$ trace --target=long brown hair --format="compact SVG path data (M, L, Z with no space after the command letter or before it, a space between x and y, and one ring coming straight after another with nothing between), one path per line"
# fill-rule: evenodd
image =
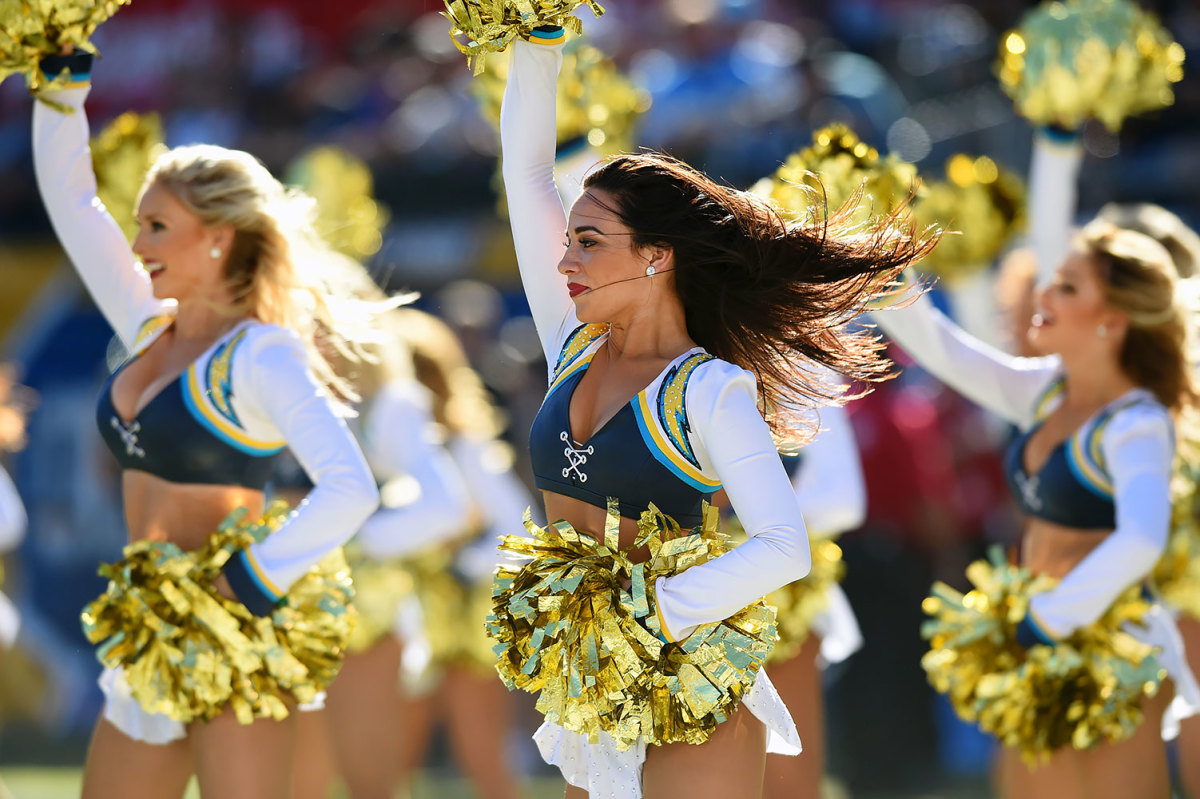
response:
M934 246L935 236L917 234L904 209L858 226L850 221L862 198L860 192L831 214L821 207L807 222L789 222L763 198L720 184L678 160L656 152L614 156L586 178L584 188L604 190L613 196L616 207L609 208L632 232L632 246L669 246L675 255L675 288L683 304L689 336L713 355L753 372L758 379L761 403L776 436L789 439L791 431L804 424L798 408L844 400L841 389L821 377L821 366L859 382L886 380L893 373L880 341L868 330L845 327L872 300L890 293L905 267L924 256ZM817 192L813 203L822 204L825 199Z
M1152 391L1161 403L1174 411L1197 405L1198 396L1188 354L1192 311L1188 306L1184 284L1191 288L1190 281L1178 281L1170 253L1160 244L1145 234L1116 227L1104 221L1096 221L1083 228L1077 239L1077 245L1094 263L1107 303L1127 315L1129 325L1118 356L1121 368L1135 383Z

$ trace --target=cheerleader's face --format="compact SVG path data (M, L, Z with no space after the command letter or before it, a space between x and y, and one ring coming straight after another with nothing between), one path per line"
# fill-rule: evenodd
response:
M197 298L218 299L225 290L224 267L232 237L232 229L207 227L167 189L156 183L149 185L143 193L137 213L140 228L131 248L141 261L152 282L154 296L161 299L173 298L181 301Z
M557 269L567 279L566 288L574 304L580 322L593 323L611 322L620 324L631 314L653 303L679 301L673 289L673 254L668 247L634 247L631 231L611 209L616 207L616 199L609 193L599 189L587 189L572 207L564 242L566 249ZM647 270L652 267L655 275L647 276Z
M1060 355L1087 354L1117 348L1123 330L1121 315L1107 304L1096 268L1089 256L1080 252L1072 252L1057 269L1053 281L1038 292L1035 305L1036 310L1029 331L1029 340L1040 353Z

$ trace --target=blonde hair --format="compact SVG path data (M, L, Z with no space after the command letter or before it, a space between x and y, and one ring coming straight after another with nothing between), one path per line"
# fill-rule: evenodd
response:
M1129 324L1119 355L1121 367L1136 383L1152 391L1165 406L1175 411L1197 405L1197 391L1190 364L1192 310L1187 301L1188 290L1180 284L1170 255L1163 246L1148 236L1134 231L1118 228L1101 220L1084 227L1077 240L1079 247L1095 265L1107 303L1127 316Z
M458 338L448 325L433 315L411 308L401 308L388 315L395 320L395 328L411 353L415 376L433 395L433 417L452 435L470 434L490 438L497 437L504 427L503 415L493 404L482 381L470 364Z
M1161 244L1169 252L1179 277L1192 278L1200 267L1200 237L1175 214L1160 206L1148 203L1126 204L1108 203L1100 209L1097 219L1111 223L1115 226L1145 234Z
M363 345L378 338L370 324L376 314L365 301L331 290L329 273L347 270L347 260L315 235L316 202L302 191L285 187L255 158L244 152L211 145L192 145L168 150L153 163L142 189L157 185L168 191L206 226L230 225L235 235L225 266L225 280L233 300L230 314L244 314L297 331L308 346L311 365L320 380L343 398L356 399L354 389L325 354L331 350L353 362L364 359ZM327 346L324 353L314 341L319 330Z

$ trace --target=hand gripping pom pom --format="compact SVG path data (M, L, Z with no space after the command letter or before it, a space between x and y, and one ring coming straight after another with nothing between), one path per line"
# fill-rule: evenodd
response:
M44 98L45 92L67 87L72 79L68 72L51 76L44 75L40 67L42 58L58 55L69 46L90 53L97 52L89 40L97 27L114 15L121 6L129 4L130 0L0 0L0 82L14 74L26 74L28 88L35 96L59 110L67 107Z
M705 506L703 524L688 532L652 507L640 518L638 535L630 549L619 549L620 518L617 503L611 499L602 540L576 531L563 521L540 529L525 515L529 537L506 536L500 548L530 561L521 569L502 566L496 574L488 626L502 679L509 687L539 693L537 707L548 720L596 741L601 730L612 736L619 750L636 744L703 743L738 705L752 685L776 638L774 609L759 600L719 623L702 625L683 642L663 643L655 599L655 581L727 552L727 540L717 529L717 510ZM629 554L639 547L649 548L649 562L633 563Z
M1169 106L1175 101L1171 85L1181 80L1184 50L1161 25L1155 16L1124 0L1058 0L1044 3L1025 14L1018 28L1002 35L996 70L1003 90L1013 99L1018 112L1036 125L1078 129L1088 118L1096 118L1115 133L1127 117Z
M210 720L231 707L240 723L248 724L257 718L285 719L290 705L310 703L331 683L339 670L354 621L349 603L353 595L349 572L339 548L290 588L284 600L269 617L255 617L244 605L219 595L213 583L231 556L279 528L288 515L285 503L274 503L259 520L248 520L245 507L234 511L199 549L189 553L170 543L142 540L125 547L123 560L101 567L100 573L111 581L106 592L87 606L82 615L85 634L97 647L97 657L106 667L123 667L134 697L142 708L184 723Z
M571 13L584 4L599 18L605 12L596 0L444 0L447 9L441 14L451 22L450 34L457 48L468 57L468 63L477 75L485 69L485 62L480 55L503 52L513 40L519 37L528 38L537 27L562 27L577 35L581 33L581 21ZM466 37L466 43L461 42L458 37Z
M1054 586L1056 581L1007 564L997 548L988 561L977 561L968 568L967 577L975 587L965 595L939 582L921 606L932 618L924 623L921 634L932 644L921 663L932 686L948 697L959 716L998 738L1004 745L1018 749L1028 762L1045 761L1060 748L1088 749L1101 743L1127 740L1143 720L1142 697L1155 695L1165 675L1150 646L1141 643L1122 628L1139 622L1150 607L1134 585L1096 622L1053 644L1024 649L1016 640L1016 627L1027 614L1031 597Z

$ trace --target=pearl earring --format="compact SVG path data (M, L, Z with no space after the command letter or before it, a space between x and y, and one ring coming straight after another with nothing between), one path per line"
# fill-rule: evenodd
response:
M210 249L210 256L214 259L218 259L222 256L222 251L220 247L215 246Z
M649 266L646 270L646 276L653 276L656 272L656 268L653 266Z
M1107 336L1107 328L1105 324L1100 324L1097 328L1096 332L1099 337L1103 338Z

